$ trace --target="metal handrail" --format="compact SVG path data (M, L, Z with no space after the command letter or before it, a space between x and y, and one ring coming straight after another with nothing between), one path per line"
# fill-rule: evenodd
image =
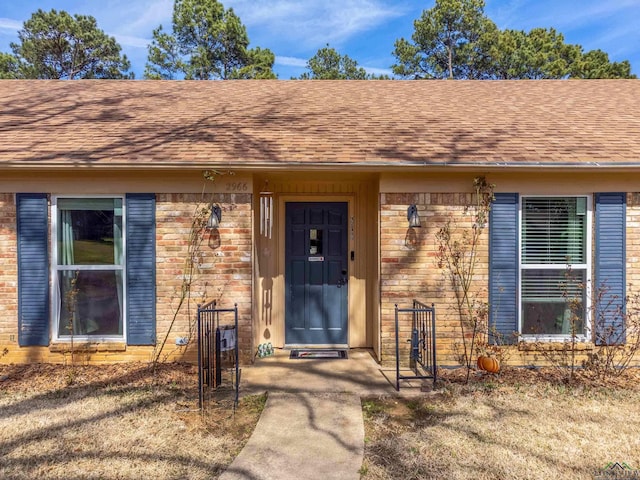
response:
M395 304L395 329L396 351L396 390L400 391L400 381L414 379L432 379L435 386L437 376L436 359L436 316L434 303L431 307L414 299L412 308L400 308ZM400 375L399 315L403 313L411 313L412 319L411 339L406 340L411 344L409 364L415 375Z
M238 312L236 303L233 308L216 309L218 303L214 300L202 305L198 305L197 323L198 339L198 373L199 409L203 409L204 393L205 385L210 388L216 388L221 384L220 329L220 314L233 313L233 326L235 330L234 360L235 372L235 388L234 409L237 405L239 400L239 383L240 379L239 360ZM223 326L229 326L223 322Z
M201 310L206 310L211 309L212 305L215 310L215 308L217 304L217 300L213 299L203 304L198 304L198 309Z

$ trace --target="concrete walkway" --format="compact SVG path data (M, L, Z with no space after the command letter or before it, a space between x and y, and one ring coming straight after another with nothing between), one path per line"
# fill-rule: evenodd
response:
M332 479L341 480L358 479L364 451L364 429L360 399L356 394L285 393L275 392L268 395L267 403L255 430L247 444L225 473L220 476L220 480L251 479L269 480L284 479Z
M319 359L290 359L288 350L276 350L274 356L257 359L253 365L243 366L241 372L240 395L258 394L266 392L309 393L325 393L329 392L350 393L361 395L391 394L395 393L395 368L383 369L373 358L369 350L349 350L348 359L323 360Z
M268 392L267 403L255 430L245 447L219 479L223 480L316 479L359 479L364 449L364 428L360 397L370 395L394 395L395 369L384 370L374 360L368 350L351 350L348 360L290 360L288 351L277 350L275 356L257 360L254 365L242 368L240 386L241 396ZM420 393L421 382L413 385L405 383L402 394Z

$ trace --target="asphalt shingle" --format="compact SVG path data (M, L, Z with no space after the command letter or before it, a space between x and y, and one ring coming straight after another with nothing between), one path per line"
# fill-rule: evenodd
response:
M640 166L640 80L539 81L103 81L22 81L0 80L0 168L85 165L112 167L161 167L172 168L211 166L279 166L313 164L352 166L463 165L566 166Z

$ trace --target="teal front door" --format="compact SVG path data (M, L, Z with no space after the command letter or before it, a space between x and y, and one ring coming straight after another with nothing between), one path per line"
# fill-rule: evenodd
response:
M291 345L317 345L321 344L342 345L347 344L348 304L348 204L344 202L287 202L286 207L285 277L286 295L285 322L285 343Z

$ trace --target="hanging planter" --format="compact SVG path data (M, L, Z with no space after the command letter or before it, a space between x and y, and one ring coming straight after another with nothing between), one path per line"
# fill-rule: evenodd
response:
M479 356L477 360L477 365L478 369L491 373L498 373L500 370L500 366L498 360L492 357L486 356Z

